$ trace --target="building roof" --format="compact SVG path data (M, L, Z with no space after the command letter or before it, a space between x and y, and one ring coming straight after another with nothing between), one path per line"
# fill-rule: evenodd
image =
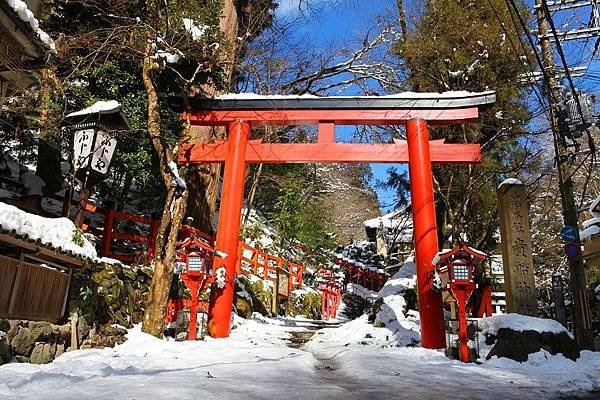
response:
M26 212L8 204L0 202L0 241L10 245L24 248L33 251L37 254L47 256L58 260L65 261L78 266L83 266L91 261L99 261L94 244L82 235L80 242L76 243L75 224L66 218L47 218Z
M27 88L35 82L31 75L31 71L49 66L48 61L54 45L49 36L39 28L39 22L34 16L40 1L34 1L8 0L0 2L0 42L2 46L0 50L0 64L4 67L0 74L0 81L9 82L8 87L3 88L0 98L6 95L16 88Z

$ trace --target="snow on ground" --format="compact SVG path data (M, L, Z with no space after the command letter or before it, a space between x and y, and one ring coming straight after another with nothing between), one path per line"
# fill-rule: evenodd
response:
M553 399L559 394L572 394L579 390L600 389L600 358L597 353L583 352L581 360L576 363L561 357L539 352L523 365L506 359L494 359L481 365L460 363L446 358L442 352L414 347L381 346L372 344L348 343L341 339L322 341L324 335L316 335L303 351L287 347L285 341L291 331L303 331L314 322L304 319L273 319L258 317L251 321L237 320L230 338L191 342L163 341L142 333L138 326L129 332L129 341L113 349L80 350L63 354L51 364L41 365L11 363L0 367L0 398L4 400L33 399L41 398L48 399L177 399L202 398L226 400L231 399L271 399L284 397L288 399L429 399L453 396L471 399ZM334 328L325 329L328 335L332 332L350 339L370 333L365 317Z
M11 363L0 367L0 398L4 400L19 399L129 399L189 399L194 398L223 399L271 399L295 393L300 398L317 398L321 382L315 371L313 358L310 353L288 348L282 338L289 336L286 331L302 329L303 320L269 320L260 318L250 321L237 322L238 326L228 339L212 339L196 342L177 342L160 340L142 333L138 327L131 330L126 343L113 349L82 350L66 353L49 365L38 365Z
M559 334L562 332L566 332L572 337L571 333L561 324L557 320L537 318L513 313L510 314L496 315L478 320L478 325L482 332L497 335L498 330L502 328L509 328L515 331L521 331L532 330L538 332L549 332Z
M554 399L563 396L587 396L592 399L600 388L600 375L597 371L600 366L600 353L584 351L578 361L574 362L560 355L553 356L543 350L530 356L527 362L521 363L505 358L494 357L480 365L463 363L446 358L443 350L430 350L415 346L409 330L394 331L395 328L377 328L368 322L366 314L360 318L333 329L323 329L304 347L313 353L317 359L326 360L338 370L338 374L346 376L346 380L364 382L362 390L372 398L388 398L386 387L394 387L398 398L419 398L428 399L448 397L449 393L460 394L460 398L475 399ZM489 327L507 326L513 321L518 325L524 321L512 318L501 320L490 320ZM550 324L540 323L536 328L545 329ZM396 344L391 341L392 337L396 338Z

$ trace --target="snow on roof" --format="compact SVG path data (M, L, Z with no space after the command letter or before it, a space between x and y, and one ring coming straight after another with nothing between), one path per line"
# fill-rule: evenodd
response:
M376 218L370 219L363 222L366 227L371 228L377 229L382 227L390 229L394 229L402 225L403 228L412 228L412 218L399 218L404 215L405 211L401 210L402 211L395 211Z
M375 98L394 99L405 99L409 100L416 99L436 99L462 97L490 96L496 93L492 91L476 92L462 91L447 91L442 93L432 92L405 92L377 97L369 96L327 96L328 99L371 99ZM229 93L215 98L221 100L276 100L286 99L288 100L314 98L320 98L322 97L309 94L297 95L262 95L254 93Z
M254 93L228 93L215 98L221 100L262 100L285 99L293 99L314 98L318 98L318 96L308 94L298 95L262 95Z
M56 51L55 44L54 42L46 32L39 28L39 21L35 17L34 13L30 10L25 2L21 0L7 0L7 3L19 17L22 21L29 24L34 33L38 35L39 39L49 48L54 52Z
M580 232L580 240L584 240L592 236L600 234L600 225L592 225Z
M499 188L505 185L522 185L523 183L519 180L515 178L508 178L499 185L498 188Z
M590 213L596 218L600 218L600 196L598 196L592 203L589 209Z
M79 111L70 113L66 116L67 118L72 117L94 114L98 113L99 114L109 114L114 112L118 112L120 109L120 103L114 100L107 101L99 101L95 103L91 106Z
M29 240L35 241L39 240L42 244L51 246L57 250L86 258L97 260L97 253L94 246L87 238L82 237L84 243L80 246L73 241L75 226L72 221L66 218L47 218L25 212L11 205L0 202L0 231L4 231L13 233L19 237L25 237Z
M571 337L571 335L565 327L555 320L532 317L514 313L501 315L496 315L479 320L478 325L484 333L489 333L493 335L497 335L499 329L504 328L508 328L512 330L521 332L530 330L535 331L540 333L547 332L558 334L566 331Z

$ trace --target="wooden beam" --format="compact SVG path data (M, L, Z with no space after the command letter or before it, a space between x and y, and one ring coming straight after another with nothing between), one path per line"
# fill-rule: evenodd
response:
M390 144L323 143L308 143L304 144L290 143L249 143L246 152L246 162L251 163L407 163L409 159L408 154L408 147L406 143ZM431 161L435 163L476 163L481 161L481 155L480 144L446 144L439 141L431 141L430 146ZM227 151L227 143L218 143L214 144L183 144L180 149L178 160L181 164L224 162Z
M299 110L295 109L281 110L193 110L189 113L183 112L183 119L187 121L188 115L191 125L208 126L227 126L232 122L238 120L248 121L253 126L302 125L317 125L321 123L333 123L337 125L404 125L407 120L416 118L425 119L431 125L453 125L463 123L475 122L478 117L478 107L458 109L387 109L353 110L338 109L326 110Z

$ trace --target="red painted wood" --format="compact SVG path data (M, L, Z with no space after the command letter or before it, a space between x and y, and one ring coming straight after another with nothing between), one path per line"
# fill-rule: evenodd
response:
M335 123L320 123L318 133L318 141L320 144L331 143L335 142Z
M367 163L371 162L380 163L409 163L408 143L388 144L329 143L249 143L246 152L246 162L251 163ZM481 161L481 155L480 144L447 144L433 141L430 145L430 158L433 163L475 163ZM227 155L227 146L224 142L215 144L182 144L178 160L180 164L214 162L224 162Z
M154 221L153 219L123 212L117 211L114 212L114 217L120 219L130 220L136 222L151 225Z
M117 231L112 233L112 239L128 240L130 241L144 243L148 243L150 238L147 236L138 235L130 233L120 232Z
M420 119L408 121L407 126L407 136L410 155L409 170L413 219L416 264L419 308L421 323L421 343L424 348L435 349L445 348L444 320L443 318L441 293L433 291L431 277L435 268L431 263L438 250L438 244L430 152L427 122Z
M410 109L406 110L392 109L370 110L264 110L256 111L248 110L212 111L192 110L189 114L189 120L192 125L211 126L227 126L232 122L239 120L248 121L252 126L279 125L316 125L322 122L334 123L338 125L403 125L408 120L418 118L424 119L433 125L443 125L474 122L478 117L478 107L471 108L430 110L424 109ZM184 112L183 119L187 121L188 114Z
M113 229L115 211L111 209L107 209L105 212L104 226L102 240L102 248L104 257L110 257L111 249L111 244Z
M224 252L227 256L215 256L213 273L220 268L226 268L226 282L222 289L215 287L211 290L208 327L209 335L215 338L229 337L232 307L239 243L240 218L243 200L246 169L245 155L250 133L250 126L247 122L237 121L230 125L229 136L227 143L228 153L225 163L222 188L222 199L228 200L221 202L219 214L218 228L215 247L217 251Z

